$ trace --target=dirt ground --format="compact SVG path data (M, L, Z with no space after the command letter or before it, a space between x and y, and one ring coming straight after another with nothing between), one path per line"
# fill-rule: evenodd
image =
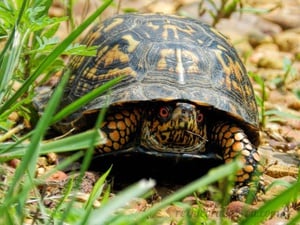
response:
M264 178L267 185L276 180L281 180L292 183L298 175L300 151L300 0L275 0L260 1L248 0L243 2L244 13L235 12L228 18L219 20L216 24L216 28L229 37L243 60L249 72L260 75L264 81L265 87L265 124L261 124L261 143L258 149L262 156L265 168ZM205 0L201 7L200 0L172 0L168 1L138 0L123 0L106 10L101 19L126 11L153 12L160 12L185 15L196 18L211 24L213 21L207 10L212 10L212 6ZM79 0L75 5L76 15L75 20L78 25L88 13L100 5L100 1L92 0ZM49 13L54 16L62 16L65 12L60 0L55 2ZM260 197L261 202L271 198L283 189L276 186ZM283 221L296 212L296 208L291 207L285 214L275 217L273 222ZM257 95L262 97L263 91L261 85L253 80L254 89ZM175 190L169 187L161 187L158 198ZM239 203L233 203L229 211L234 215L239 213ZM95 179L93 175L87 175L87 193L90 188L91 180ZM215 205L208 201L206 203L208 212L213 211ZM178 208L172 206L164 213L169 214L177 212ZM65 35L65 24L57 35L62 39ZM142 201L132 207L141 209L143 204L148 204ZM185 201L195 201L190 198Z

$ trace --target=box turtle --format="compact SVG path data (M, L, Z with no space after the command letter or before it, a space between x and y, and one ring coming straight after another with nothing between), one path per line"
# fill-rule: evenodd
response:
M170 15L154 14L132 14L118 15L104 21L90 32L82 43L88 46L97 46L97 55L93 57L83 56L76 56L72 57L68 66L71 70L71 75L63 96L61 106L67 105L84 95L93 89L116 77L124 75L124 79L112 88L104 95L98 97L80 110L55 125L56 129L63 133L73 129L77 132L92 128L99 110L109 104L105 120L101 128L107 139L106 143L97 147L98 154L111 154L125 152L140 152L156 156L182 158L207 158L216 157L228 162L237 156L246 164L237 175L237 184L244 185L249 182L256 170L260 168L257 147L259 141L258 122L258 113L252 86L247 75L245 68L236 51L224 36L211 27L194 19ZM41 106L37 100L36 105Z

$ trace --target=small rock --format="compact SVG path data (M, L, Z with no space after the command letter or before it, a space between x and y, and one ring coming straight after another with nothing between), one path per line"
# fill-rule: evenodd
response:
M89 199L90 198L90 194L79 192L76 195L76 200L80 202L86 203ZM99 208L101 205L100 201L96 200L94 200L93 204L94 208Z
M53 164L57 164L58 160L58 157L56 153L48 153L47 156L48 163L51 165Z
M15 122L19 121L20 117L18 113L16 112L12 112L8 117L8 119L14 122Z
M300 26L300 18L299 9L300 5L299 1L295 0L285 0L280 3L280 7L277 7L277 9L273 10L269 13L262 15L263 18L271 22L275 23L279 25L284 29L295 28Z
M267 168L265 173L270 176L276 178L284 177L287 176L291 176L296 178L298 176L299 172L299 168L295 166L277 165L273 164L275 165L272 165Z
M98 173L92 172L87 171L82 179L80 187L80 190L85 193L90 193L92 190L99 177Z
M272 39L270 35L267 35L261 32L253 31L250 34L249 32L248 38L249 42L253 48L254 47L255 47L262 44L267 44L272 43L273 40Z
M295 97L294 101L289 102L288 107L288 108L299 111L300 113L300 100L299 100Z
M130 208L134 210L136 214L136 212L141 212L146 210L149 206L146 200L141 198L137 198L137 199L131 201L129 204L128 208Z
M39 177L45 174L46 170L44 167L41 167L37 168L36 172L36 176Z
M48 181L63 181L67 179L68 177L68 175L62 171L58 171L56 172L50 176L47 180Z
M255 64L259 67L271 69L283 69L283 66L284 58L287 58L292 60L294 56L290 53L273 50L269 49L273 46L268 44L269 45L265 45L259 46L258 50L254 52L252 56L250 57L250 61ZM276 48L274 47L272 47L272 48Z
M257 208L251 205L247 204L243 202L237 201L233 201L227 206L226 211L226 216L228 216L231 220L236 221L242 217L243 216L248 216L252 214L250 213L254 213Z
M178 206L172 205L170 207L169 205L166 209L166 214L167 212L168 216L174 219L178 219L179 221L180 217L181 219L184 213L184 209Z
M13 168L17 168L20 164L22 162L18 159L13 159L9 161L9 165Z
M196 203L200 200L196 197L194 196L189 196L185 197L182 201L184 203L191 205L198 204Z

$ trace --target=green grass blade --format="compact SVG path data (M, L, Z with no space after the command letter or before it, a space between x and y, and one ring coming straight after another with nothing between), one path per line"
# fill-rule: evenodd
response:
M24 0L22 4L16 21L11 33L5 46L0 55L0 103L2 103L3 99L4 96L9 86L8 84L12 77L15 67L18 63L20 54L22 47L22 41L26 38L26 34L22 35L19 30L20 22L25 11L28 1ZM1 110L3 106L1 106L0 108L0 112Z
M20 22L21 21L23 14L24 16L24 12L26 8L26 6L28 2L28 0L24 0L19 11L19 13L16 21L15 24L14 29L13 27L12 32L8 38L7 42L2 51L0 54L0 62L2 62L4 54L6 53L8 49L11 45L12 42L13 44L13 40L18 26L19 28Z
M84 207L85 209L90 210L92 209L93 203L101 194L105 183L105 181L110 172L112 167L110 167L100 178L96 183L93 188L92 193L91 191L90 196Z
M19 60L19 56L21 51L22 45L21 34L16 30L15 30L11 45L4 56L3 55L3 60L0 69L1 78L0 87L0 102L3 102L3 98L4 98L6 93L7 93L9 81L13 79L12 78L13 72Z
M91 143L91 139L94 134L95 130L89 130L84 132L70 136L60 139L54 141L44 142L40 144L40 154L46 154L51 152L58 153L63 153L78 150L86 149L90 147ZM0 148L9 148L10 144L15 147L8 152L0 154L0 162L4 162L10 160L14 158L19 158L24 156L30 144L20 144L16 147L14 143L4 143L0 144ZM102 131L97 130L98 134L95 141L94 145L104 144L105 140L101 132Z
M93 208L93 204L99 197L103 191L104 185L105 185L105 181L107 177L111 170L111 166L100 178L96 183L94 186L89 198L84 207L86 211L85 212L84 216L80 222L80 224L87 224L88 219L91 213Z
M24 94L37 78L40 74L42 74L45 69L51 65L54 61L78 36L106 9L112 2L112 0L106 0L97 10L80 25L65 39L49 54L34 72L24 83L13 96L6 101L0 109L0 114L1 114L8 109L12 105L16 102L18 98Z

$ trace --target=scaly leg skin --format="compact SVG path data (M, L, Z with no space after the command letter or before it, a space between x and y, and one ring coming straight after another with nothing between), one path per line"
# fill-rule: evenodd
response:
M127 148L134 144L136 137L136 133L138 129L140 121L141 116L139 111L135 109L120 109L108 113L101 127L101 131L103 132L106 139L106 143L102 145L97 146L97 150L100 154L105 153L112 153L118 151L123 150Z
M255 146L251 143L244 131L239 127L237 125L224 122L216 124L212 129L211 132L212 133L211 137L213 142L217 143L217 145L221 147L225 163L229 162L236 158L240 160L244 163L244 167L236 173L236 179L236 190L234 190L233 198L242 199L248 194L250 187L249 185L253 182L257 182L258 189L263 190L263 182L260 176L263 170L259 162L260 161L260 157Z

